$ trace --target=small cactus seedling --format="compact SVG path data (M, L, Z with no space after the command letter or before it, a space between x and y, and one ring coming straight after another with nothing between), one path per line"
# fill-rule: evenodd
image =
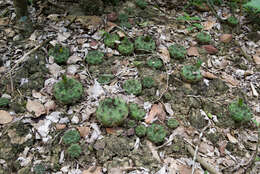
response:
M78 158L82 152L81 146L78 144L71 144L67 150L67 153L69 157L74 158Z
M129 22L128 19L128 14L122 13L120 15L119 13L118 19L120 23L120 26L123 27L130 29L132 26Z
M156 46L155 47L155 43L152 39L151 36L139 36L135 41L135 48L137 51L144 52L150 52L155 50Z
M66 145L70 145L76 143L78 143L80 140L80 135L78 131L76 130L70 130L66 131L62 137L62 142Z
M238 98L240 99L237 101L232 102L228 107L228 110L230 115L235 122L239 122L243 123L248 122L251 120L252 116L252 114L249 107L244 103L242 98Z
M157 58L152 58L148 60L147 63L148 66L155 69L160 69L163 65L163 63L161 59Z
M85 57L87 63L91 65L95 65L100 64L103 62L104 53L103 53L99 51L93 50L94 51L89 51L89 52L86 57L86 59Z
M49 50L49 55L53 56L54 57L54 61L58 64L65 64L67 61L70 55L70 51L69 48L63 47L61 46L63 45L57 44L54 46L55 47Z
M6 107L10 104L10 100L8 98L2 97L0 99L0 109L2 107Z
M119 98L107 98L100 102L100 103L96 112L97 119L106 127L112 127L117 126L122 124L128 115L128 113L129 113L127 104L121 99Z
M150 125L147 129L147 138L151 141L156 144L162 143L163 142L165 138L167 133L163 126L162 126L158 124L154 124Z
M135 132L138 137L144 137L146 135L147 129L144 125L139 125L135 128Z
M109 84L114 77L114 75L110 74L102 74L104 75L100 75L98 79L98 82L104 85Z
M126 55L131 55L134 51L134 44L132 43L125 37L121 42L119 46L118 45L118 50L121 54Z
M182 46L177 44L173 45L171 45L168 49L171 57L177 59L183 59L185 58L187 53L186 49Z
M142 89L142 85L141 84L138 80L134 79L131 79L127 80L123 85L124 90L125 88L126 93L131 94L137 95L141 93Z
M138 121L143 120L145 115L146 114L144 109L139 108L137 104L133 103L132 102L129 106L130 113L130 117Z
M113 34L105 33L104 42L105 45L111 48L115 48L117 42L119 42L119 38L120 39L118 35L117 34Z
M232 16L230 16L227 20L228 24L231 26L236 26L239 22L239 21L236 17Z
M201 80L202 78L202 76L200 72L200 67L202 63L201 59L200 61L199 59L198 62L194 65L188 65L184 66L181 70L181 75L184 81L191 83L195 83Z
M175 118L170 118L167 122L167 126L172 129L174 129L178 127L179 125L179 124L178 120L174 119Z
M204 32L201 32L197 34L196 37L197 41L202 44L207 44L211 42L211 36L208 34Z
M136 121L134 120L128 120L127 125L128 128L132 128L136 127Z
M142 86L145 88L151 88L155 86L155 82L153 78L149 76L145 76L147 77L143 77L142 80Z
M135 2L138 7L142 9L145 9L147 6L147 2L144 0L136 0Z
M76 80L71 78L67 78L66 75L63 75L62 78L62 80L55 84L53 92L55 97L60 103L67 104L71 104L75 103L80 99L83 94L83 88L81 84L81 83Z

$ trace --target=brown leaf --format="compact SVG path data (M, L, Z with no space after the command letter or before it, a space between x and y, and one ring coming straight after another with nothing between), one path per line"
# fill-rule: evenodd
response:
M223 141L218 143L220 154L220 156L225 156L225 150L227 145L227 141Z
M117 26L116 24L111 22L107 22L107 26L106 24L105 29L106 32L111 32L109 31L113 30L113 28Z
M57 130L61 130L65 128L66 128L66 124L56 124L55 126Z
M253 55L253 58L256 64L259 65L260 63L260 49L257 50L255 55Z
M77 22L78 22L82 24L85 28L90 30L92 29L96 30L94 29L98 29L99 26L103 23L101 17L97 16L77 16L76 20L74 21ZM73 18L74 20L74 17Z
M199 56L198 48L196 47L190 47L187 51L187 55L190 56Z
M235 79L231 76L225 73L222 73L222 74L221 78L226 82L230 83L232 86L236 86L239 85L239 81Z
M56 106L55 102L52 100L47 101L44 105L44 106L46 110L47 116L51 110L55 110Z
M90 127L86 127L84 126L82 127L77 127L77 128L80 133L81 137L85 138L86 137L89 135L90 131Z
M82 174L102 174L102 168L98 166L92 166L90 167L86 170L83 171Z
M231 143L236 144L238 143L238 140L233 136L229 133L227 133L227 137Z
M2 110L0 110L0 124L5 124L10 123L13 119L13 118L9 113L9 112Z
M41 115L46 113L45 107L40 103L39 102L35 100L36 101L33 101L29 99L28 100L26 105L26 109L30 112L34 112L35 116L37 117L41 116Z
M162 121L164 121L166 116L166 114L164 110L163 106L160 102L159 104L154 104L151 109L149 113L147 118L145 120L146 123L148 124L152 123L156 116L158 116L158 119Z
M212 54L216 54L218 51L219 50L212 45L203 45L202 47L207 53Z
M220 37L220 41L224 43L229 43L232 39L232 34L222 34Z
M200 70L201 73L203 77L210 79L214 79L218 77L213 74L209 72L203 71L205 70Z
M170 61L170 55L168 49L164 47L159 47L160 57L163 61L165 63L171 62Z
M210 19L208 21L204 22L203 21L204 30L211 30L216 22Z

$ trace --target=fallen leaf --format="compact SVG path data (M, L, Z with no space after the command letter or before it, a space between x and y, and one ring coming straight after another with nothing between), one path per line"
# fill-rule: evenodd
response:
M151 142L147 140L146 139L146 143L151 152L153 157L159 162L161 162L161 160L158 154L158 150L157 152L156 147L151 143L153 142Z
M212 54L216 54L218 51L219 50L212 45L203 45L202 47L207 53Z
M227 141L225 140L226 141L222 141L218 143L219 149L218 147L220 154L220 156L225 156L225 150L227 145Z
M85 28L90 30L94 30L98 29L98 28L103 22L101 18L102 17L96 16L77 16L76 20L74 21L77 22L78 22L82 24ZM69 16L67 17L68 19L71 18L72 20L75 19L75 16Z
M223 72L221 78L222 76L222 79L226 82L230 83L232 86L236 86L239 85L239 81L235 79L231 76Z
M152 123L155 119L156 115L157 116L159 120L164 121L166 116L166 114L163 108L163 106L160 102L159 104L154 104L151 109L148 115L148 116L145 120L146 123L148 124Z
M211 30L216 22L211 20L209 20L207 21L202 23L203 27L204 25L204 30Z
M108 174L123 174L123 170L119 168L111 168L108 170Z
M232 39L232 34L222 34L220 37L220 41L224 43L229 43Z
M258 97L259 95L252 82L250 82L250 85L252 90L253 96Z
M90 167L86 170L83 171L82 174L102 174L102 168L98 166L92 166Z
M7 25L9 22L9 18L7 17L3 18L0 18L0 26L3 25Z
M198 48L196 47L190 47L187 51L187 55L190 56L199 56Z
M13 119L13 118L7 111L1 110L0 111L0 124L5 124L10 123Z
M201 73L203 77L210 79L214 79L218 77L213 74L209 72L203 71L205 70L200 70Z
M57 130L61 130L65 128L66 128L66 124L56 124L55 126Z
M77 127L77 128L80 133L81 137L85 138L86 137L89 135L90 131L90 127L86 127L84 126L82 127Z
M210 153L208 152L213 152L214 151L214 147L205 142L201 142L199 147L199 151L205 154Z
M121 39L122 38L125 37L125 33L120 30L121 31L117 31L117 33Z
M160 58L164 61L162 62L166 63L170 62L170 54L167 48L165 47L159 46L159 48Z
M231 143L236 144L238 143L238 140L233 136L229 133L227 133L227 137Z
M253 55L253 58L256 64L259 65L260 63L260 49L257 50L255 55Z
M37 117L41 116L41 115L46 113L46 111L44 105L43 106L40 102L36 101L33 101L29 99L28 100L26 105L26 109L30 112L34 112L35 116Z
M115 23L111 22L107 22L107 25L105 27L105 31L108 32L112 31L117 25Z

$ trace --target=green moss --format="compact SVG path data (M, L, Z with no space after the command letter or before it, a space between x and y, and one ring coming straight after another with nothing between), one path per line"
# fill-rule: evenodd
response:
M55 97L60 103L67 104L71 104L75 103L80 99L83 94L83 88L81 84L81 83L76 80L71 78L67 78L66 76L63 76L63 80L60 81L54 85L54 89L53 92Z
M149 52L154 51L156 47L155 42L151 37L152 36L139 36L135 41L135 49L138 51L145 52Z
M191 83L195 83L201 80L202 78L202 76L200 72L200 69L199 69L202 63L200 60L199 60L197 64L193 65L188 65L184 66L181 70L181 75L184 81Z
M204 32L201 32L197 34L196 37L197 41L202 44L207 44L211 42L211 36L208 34Z
M167 133L163 126L162 126L158 124L153 124L149 126L147 130L147 138L151 141L156 144L162 143L163 142L165 138Z
M0 109L2 107L6 107L10 104L10 100L7 98L1 97L0 100Z
M153 78L149 76L145 76L147 77L143 77L142 80L142 86L145 88L151 88L155 86L155 82Z
M70 55L70 53L69 48L63 47L61 46L63 45L56 44L55 47L49 50L49 55L53 56L54 57L54 61L58 64L62 64L66 63L66 62L68 59Z
M227 20L228 24L232 26L236 26L239 22L239 21L236 17L232 16L230 16Z
M145 115L146 114L144 109L139 108L137 104L133 103L132 102L129 106L130 113L130 117L138 121L143 120Z
M126 55L131 55L134 51L134 44L132 43L125 37L121 42L119 46L118 45L118 50L121 54Z
M148 60L147 63L148 66L155 69L160 69L163 65L163 63L161 59L157 58L152 58Z
M94 51L89 51L89 52L86 57L86 59L85 57L87 63L91 65L95 65L100 64L103 62L104 53L103 53L99 51L93 50Z
M186 49L182 46L177 44L173 45L171 45L168 49L171 57L177 59L183 59L185 58L187 53Z
M103 74L99 76L98 81L100 83L104 85L109 84L114 77L114 75L110 74Z
M74 158L78 158L82 152L82 150L79 144L71 144L69 148L67 149L67 153L69 157Z
M252 112L251 112L249 107L244 103L242 99L237 100L239 101L235 101L231 103L228 107L228 110L231 117L235 122L244 122L242 123L249 122L251 120L252 116Z
M144 125L139 125L135 128L135 132L138 137L144 137L146 135L147 129Z
M119 37L117 34L111 34L107 33L105 34L104 43L105 45L112 48L115 48L116 44L116 42L118 42L120 38Z
M96 112L97 119L105 126L107 127L111 127L121 125L124 121L128 114L129 113L127 104L121 99L119 98L107 98L100 102L100 103Z
M147 2L144 0L136 0L135 2L138 7L142 9L145 9L147 6Z
M174 129L178 127L179 125L179 124L178 120L174 119L175 118L170 118L167 122L167 126L172 129Z
M78 131L76 130L70 130L66 131L62 137L62 142L66 145L70 145L74 143L78 143L80 140L80 135Z
M140 94L142 90L142 86L141 84L138 80L134 79L130 79L126 81L123 85L124 90L129 94L133 94L136 95Z
M47 172L46 173L46 168L44 164L40 163L41 164L36 164L33 168L34 174L46 174Z

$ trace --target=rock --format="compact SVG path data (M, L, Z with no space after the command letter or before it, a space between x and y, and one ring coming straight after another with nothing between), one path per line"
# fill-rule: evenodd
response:
M212 45L204 45L201 47L205 50L206 50L207 53L212 54L216 54L218 51L219 50Z
M232 34L222 34L220 37L220 41L224 43L229 43L232 39Z
M115 22L117 20L118 16L115 12L112 12L108 14L107 17L108 21L113 22Z

